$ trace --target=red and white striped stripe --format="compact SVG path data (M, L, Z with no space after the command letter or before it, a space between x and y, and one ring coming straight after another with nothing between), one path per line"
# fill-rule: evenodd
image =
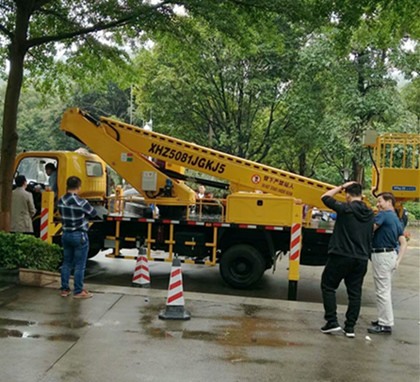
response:
M290 260L296 260L298 259L300 255L301 243L301 231L302 231L300 223L294 223L296 224L292 224L291 235L290 256Z
M165 219L161 220L157 219L139 218L130 218L122 217L108 216L106 220L113 221L135 221L147 223L179 224L186 224L192 226L200 226L215 227L230 228L253 229L261 229L282 231L285 229L283 226L261 225L249 224L223 223L219 222L187 221L171 220Z
M48 221L49 213L48 208L43 208L41 212L40 229L40 237L43 241L47 241L48 237Z
M321 229L317 229L316 232L319 233L332 233L333 231L334 230Z
M137 258L136 265L133 276L132 282L133 284L146 285L150 284L150 276L148 264L148 259L146 255L144 254L140 254Z
M182 275L181 266L175 266L173 265L171 269L170 283L169 286L167 302L166 306L183 306L184 304L183 290L182 279Z

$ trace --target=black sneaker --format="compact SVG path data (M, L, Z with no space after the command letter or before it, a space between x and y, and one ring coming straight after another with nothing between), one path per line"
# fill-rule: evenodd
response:
M379 320L373 320L375 321L371 321L371 325L374 326L378 326L379 324Z
M340 331L342 330L340 326L337 322L328 322L321 328L321 332L327 334L334 332Z
M354 338L355 337L354 328L355 327L345 327L344 329L344 333L346 337L350 338Z
M375 325L377 326L372 326L372 327L367 329L368 332L372 334L392 334L392 327L388 326L380 325Z

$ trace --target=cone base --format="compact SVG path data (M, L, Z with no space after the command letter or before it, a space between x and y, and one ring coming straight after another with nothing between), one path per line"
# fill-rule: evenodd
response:
M188 320L191 318L190 313L186 310L185 310L183 306L166 306L166 309L160 312L159 317L159 319L168 320Z
M142 284L138 284L133 282L132 285L133 287L146 288L150 288L151 286L151 284L149 283Z

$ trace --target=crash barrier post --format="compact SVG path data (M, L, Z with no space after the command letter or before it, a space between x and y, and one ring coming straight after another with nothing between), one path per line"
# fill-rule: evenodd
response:
M302 213L303 205L295 203L293 207L292 221L290 239L289 266L289 271L288 278L289 282L288 289L288 300L296 300L297 296L297 288L299 277L299 272L300 258L302 238Z
M47 243L52 243L52 236L54 208L54 197L55 195L53 191L44 191L42 194L41 208L40 229L40 238L44 241L49 242Z

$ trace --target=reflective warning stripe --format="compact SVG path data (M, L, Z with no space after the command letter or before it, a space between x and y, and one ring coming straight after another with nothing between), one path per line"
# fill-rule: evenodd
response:
M40 236L41 240L46 241L47 241L48 237L48 210L47 208L43 208L41 212L40 234Z
M334 230L321 229L317 229L316 232L319 233L332 233L333 231Z
M187 221L188 226L189 225L194 225L203 226L206 224L203 222L191 221Z
M180 279L179 281L172 283L169 288L171 290L176 288L182 285L182 281Z
M291 235L290 256L290 260L296 260L299 258L300 252L301 230L301 224L297 223L296 223L292 225Z
M146 280L146 281L150 281L150 277L146 275L141 273L141 274L136 275L133 277L133 281L135 281L142 278Z
M108 216L106 220L113 221L129 221L145 223L159 223L163 224L184 225L197 226L216 227L229 228L252 229L275 230L282 231L286 228L283 226L262 225L250 224L246 224L226 223L218 222L198 221L188 220L182 221L178 220L160 219L138 218L129 218L112 216Z
M150 284L150 275L148 265L148 261L147 256L143 255L139 255L136 260L136 264L132 280L133 285L134 284L138 284L142 285L146 284Z

